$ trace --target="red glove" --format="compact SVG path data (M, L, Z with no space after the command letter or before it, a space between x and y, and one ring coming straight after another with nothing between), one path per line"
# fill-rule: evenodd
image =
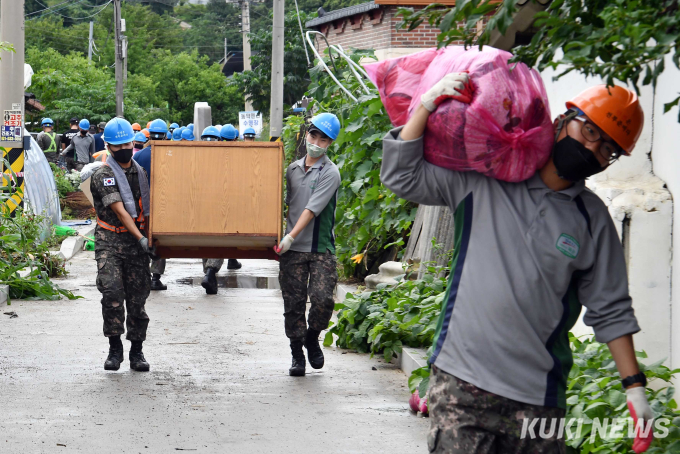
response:
M636 437L633 444L633 450L638 454L646 451L649 447L653 440L653 426L646 430L649 425L653 425L653 413L647 399L644 386L630 388L626 390L627 400L627 405L634 423ZM638 430L638 420L640 420L641 427Z

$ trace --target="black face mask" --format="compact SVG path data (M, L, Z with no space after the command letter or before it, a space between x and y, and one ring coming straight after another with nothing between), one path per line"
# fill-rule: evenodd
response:
M140 150L144 148L144 144L139 143L141 144L136 144L134 145L134 149L139 150Z
M113 157L117 162L122 163L128 163L132 159L133 153L133 148L123 148L119 150L114 152L111 152Z
M553 151L553 160L559 177L569 181L576 182L601 172L607 168L601 166L594 153L575 139L567 135L566 137L555 144Z

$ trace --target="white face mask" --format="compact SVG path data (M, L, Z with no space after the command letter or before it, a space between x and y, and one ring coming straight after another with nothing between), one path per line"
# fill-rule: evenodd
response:
M326 153L327 149L328 148L322 148L316 145L311 143L308 141L306 141L306 147L308 155L313 158L317 158L321 156Z

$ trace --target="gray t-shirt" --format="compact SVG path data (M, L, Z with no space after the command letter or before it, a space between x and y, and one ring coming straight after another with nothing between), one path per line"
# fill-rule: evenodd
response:
M489 392L528 404L566 408L565 395L568 375L573 362L567 334L578 319L582 305L587 308L583 321L593 328L598 341L604 343L639 331L628 290L627 272L622 245L607 209L602 200L586 188L582 180L564 191L555 192L546 186L538 174L523 183L507 183L473 172L454 172L423 161L423 138L409 141L400 140L400 128L391 131L384 137L381 177L384 184L399 196L419 204L448 206L454 213L455 236L454 253L445 301L435 335L431 362L444 371Z
M305 172L305 157L290 164L286 173L287 190L286 197L286 203L289 208L287 220L286 234L290 233L306 208L314 213L315 217L300 233L291 246L290 250L301 252L335 253L334 232L335 210L337 202L337 193L341 180L340 174L337 166L325 155Z
M75 161L79 163L89 163L92 156L95 152L94 138L89 133L84 137L79 133L73 137L70 144L62 153L62 155L67 155L71 151L75 149Z

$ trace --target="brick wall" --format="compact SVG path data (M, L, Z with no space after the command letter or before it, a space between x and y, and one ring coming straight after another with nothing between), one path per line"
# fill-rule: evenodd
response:
M321 25L315 28L325 35L330 44L339 44L344 48L372 49L376 50L392 48L422 48L435 47L437 43L436 38L439 32L439 28L434 28L424 23L411 32L404 30L397 31L396 26L402 18L396 16L397 6L384 6L379 9L374 10ZM319 51L323 51L327 47L325 41L320 38L316 38Z

